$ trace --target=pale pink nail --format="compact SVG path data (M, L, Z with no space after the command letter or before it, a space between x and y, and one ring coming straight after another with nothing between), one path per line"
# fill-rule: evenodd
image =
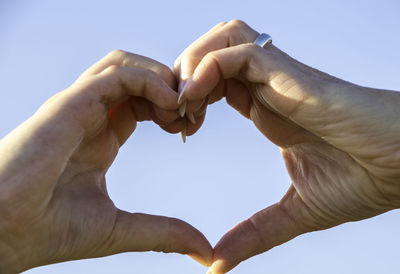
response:
M186 110L186 101L182 103L179 107L179 111L180 117L184 117Z
M186 112L186 115L188 119L192 124L196 124L196 121L193 113L192 112L188 112L187 114Z
M178 103L179 104L183 103L186 100L185 93L190 85L190 84L192 81L192 76L185 80L180 82L180 86L182 82L182 84L180 92L179 92ZM178 90L179 91L179 87Z
M185 92L181 92L179 95L178 100L178 104L183 104L181 103L185 102L186 99L184 93Z
M186 141L186 129L185 129L181 131L181 137L184 144Z
M180 94L181 93L183 89L186 84L187 81L185 80L180 80L178 87L178 94Z

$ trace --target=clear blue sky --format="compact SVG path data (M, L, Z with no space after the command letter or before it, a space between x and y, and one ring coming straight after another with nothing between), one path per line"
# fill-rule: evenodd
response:
M238 18L247 22L258 31L271 34L276 45L300 61L341 78L366 86L400 90L400 2L395 0L366 1L233 1L150 1L114 1L42 0L32 1L0 0L0 118L0 138L34 113L47 98L69 86L81 72L113 49L122 49L151 57L171 66L174 60L184 48L214 25L222 21ZM123 148L107 176L109 192L116 205L125 210L172 216L186 220L203 232L213 245L230 228L259 210L279 200L290 184L278 149L262 136L251 123L220 102L210 107L203 128L184 145L178 135L169 135L150 123L142 123ZM230 273L234 274L252 274L375 273L396 274L400 270L399 245L400 211L394 211L362 222L346 224L330 230L303 235L290 242L245 262ZM188 274L205 273L206 269L185 256L173 254L141 253L127 253L104 258L70 262L33 269L26 273L71 273L80 274L93 273Z

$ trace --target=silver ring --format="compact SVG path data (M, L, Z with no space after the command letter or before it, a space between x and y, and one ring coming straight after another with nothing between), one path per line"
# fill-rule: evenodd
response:
M263 48L268 45L272 43L272 37L269 35L265 33L261 33L256 39L253 43Z

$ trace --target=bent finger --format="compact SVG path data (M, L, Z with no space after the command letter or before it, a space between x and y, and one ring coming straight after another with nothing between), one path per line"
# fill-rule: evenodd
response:
M161 125L160 127L167 132L170 133L174 134L179 133L186 128L186 124L187 124L186 118L178 118L178 119L167 125Z
M110 106L120 103L132 96L142 97L161 108L169 110L174 110L178 108L176 92L164 81L155 73L147 69L124 67L114 66L110 66L102 72L95 76L95 82L98 86L93 91L94 95L100 100Z
M91 75L95 75L102 72L106 69L111 66L115 66L146 69L152 71L161 77L172 89L176 89L176 79L173 73L169 67L157 61L147 57L132 53L121 50L114 50L109 53L99 61L92 66L83 73L79 78L80 79Z
M197 66L205 55L209 52L245 43L253 42L259 33L250 28L247 24L240 20L233 20L227 23L222 23L218 25L191 45L187 49L179 60L179 75L182 80L189 78L193 73Z
M238 46L217 50L209 53L203 58L193 74L187 81L180 96L180 102L186 100L199 100L207 96L216 88L220 81L240 76L244 77L247 81L254 83L263 83L267 80L264 73L259 73L253 69L257 67L257 60L264 58L265 53L261 47L251 44L243 44ZM251 64L252 70L248 71Z
M228 22L221 22L213 27L199 38L194 42L179 55L176 59L174 63L174 71L176 75L180 75L181 69L181 65L182 57L189 51L190 51L192 45L196 44L199 40L211 33L224 26Z

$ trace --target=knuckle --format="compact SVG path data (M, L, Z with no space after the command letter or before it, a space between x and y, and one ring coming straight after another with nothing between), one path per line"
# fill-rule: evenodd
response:
M255 51L257 51L263 48L261 48L261 47L255 44L251 43L248 43L240 45L240 49L244 52L251 52L251 53Z
M173 252L176 248L177 241L180 237L180 233L177 230L179 226L178 221L178 220L174 218L169 218L171 219L167 219L167 232L166 232L164 240L160 243L156 245L153 249L155 251L166 253L168 253Z
M160 63L159 62L158 66L157 66L160 72L166 74L170 74L172 72L170 68L167 65Z
M145 90L152 88L153 88L156 86L164 86L164 82L158 73L154 72L153 70L145 69L138 69L136 73L139 74L142 79L143 79L144 83Z
M261 230L259 226L255 216L258 216L256 215L251 216L247 221L243 223L244 229L244 231L248 231L253 234L257 236L257 237L262 243L266 244L267 241L266 240L263 236L261 232Z
M120 69L120 67L116 65L111 65L107 67L103 72L103 74L108 75L106 76L111 76L119 73Z
M159 64L161 65L157 66L157 74L158 74L165 79L171 80L171 78L175 79L174 75L170 68L167 66L163 64Z
M227 31L229 40L229 45L232 46L244 43L248 43L252 38L254 34L254 30L252 30L248 24L241 20L235 19L226 24Z
M181 239L182 237L182 235L187 235L191 230L191 226L187 223L177 218L171 218L167 221L169 221L169 226L168 233L170 237L176 241L177 239Z
M228 23L227 21L223 21L219 23L215 26L218 27L223 26Z
M212 32L212 30L216 30L224 26L228 23L227 21L223 21L219 23L214 26L211 30Z
M257 45L250 43L245 43L247 44L242 44L238 45L236 49L238 54L248 63L252 63L255 62L259 64L261 59L262 61L265 54L264 49Z
M143 78L147 78L146 79L152 82L157 82L157 84L160 80L160 77L158 73L152 70L148 69L139 69L139 70Z
M207 53L204 57L203 60L200 64L205 66L210 65L210 64L215 62L218 63L219 58L219 54L216 52L211 52Z
M172 233L176 232L179 228L180 230L181 221L179 219L175 218L169 218L168 220L169 230L170 228L169 232Z
M208 52L204 57L204 59L209 60L219 59L218 58L218 53L217 53L214 51L210 52Z
M122 59L126 57L129 54L125 51L120 49L117 49L112 51L109 53L109 57L110 56L114 58Z
M198 73L200 73L197 71L206 71L211 67L215 66L215 64L218 68L219 70L219 54L216 52L208 52L199 62L199 63L196 68L196 73L194 73L195 77L199 77Z
M116 60L122 67L128 67L130 62L130 59L132 59L132 53L130 53L126 51L118 49L119 50L115 50L110 53L111 54L111 58Z
M226 24L230 27L229 28L236 30L241 30L245 28L246 28L250 27L243 21L239 19L235 19L230 21Z
M154 122L161 126L167 126L178 118L178 113L177 115L176 111L168 110L161 109L161 108L154 105L153 108L153 110L151 114L152 117Z

